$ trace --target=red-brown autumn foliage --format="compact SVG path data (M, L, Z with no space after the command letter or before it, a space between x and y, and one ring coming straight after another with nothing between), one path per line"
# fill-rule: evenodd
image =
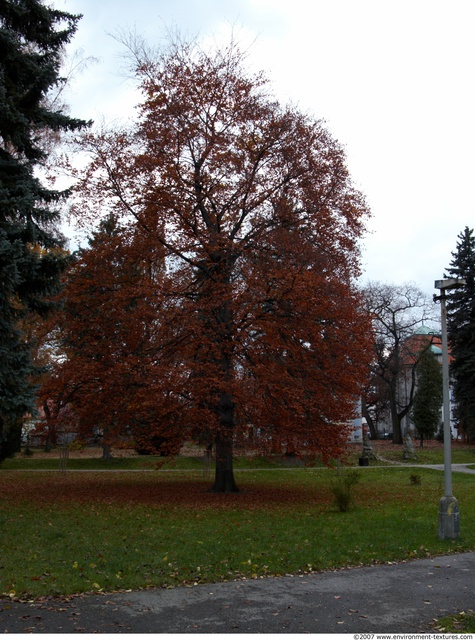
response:
M359 274L359 247L368 210L362 195L352 186L342 149L321 123L291 107L283 107L266 94L266 82L243 71L241 54L234 45L210 55L190 45L179 45L155 59L145 56L136 67L144 98L137 123L131 129L87 134L80 140L80 149L92 155L90 165L78 175L76 214L81 221L107 219L72 269L65 288L64 328L68 357L55 376L57 383L75 385L74 404L83 424L102 427L112 438L127 429L137 437L154 434L176 447L191 436L216 445L215 491L236 491L231 463L234 438L249 437L261 448L317 451L326 459L339 454L348 435L342 425L352 417L354 404L366 377L371 331L353 282Z

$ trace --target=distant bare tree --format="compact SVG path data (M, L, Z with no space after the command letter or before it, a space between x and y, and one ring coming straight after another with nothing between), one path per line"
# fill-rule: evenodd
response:
M378 426L387 416L389 412L389 403L387 386L379 376L373 373L370 376L368 383L363 391L361 402L362 415L366 420L370 433L371 439L378 439Z
M382 382L391 418L394 444L402 444L402 421L410 411L413 403L416 384L416 369L422 353L420 339L414 339L415 331L427 322L433 324L435 316L433 301L413 283L393 284L374 281L368 283L364 290L366 309L373 321L374 347L372 370L374 378ZM432 339L430 335L424 341L428 348ZM374 398L367 397L365 403L375 402ZM373 383L372 388L378 387Z

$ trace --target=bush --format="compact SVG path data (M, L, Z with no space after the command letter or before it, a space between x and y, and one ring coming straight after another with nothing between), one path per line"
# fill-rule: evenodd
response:
M334 501L341 512L346 512L353 503L353 487L359 482L360 474L355 470L352 470L342 473L338 470L338 477L332 484L332 492L334 496Z
M420 474L415 473L411 473L410 478L410 483L413 485L420 485L421 483L421 478Z

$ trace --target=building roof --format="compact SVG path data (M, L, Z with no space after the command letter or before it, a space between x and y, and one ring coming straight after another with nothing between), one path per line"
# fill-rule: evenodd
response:
M424 325L421 325L412 335L405 340L405 353L403 353L403 358L407 366L413 366L417 361L421 351L429 342L430 344L429 348L435 356L442 356L441 342L441 337L439 332Z
M427 335L440 336L439 332L435 331L435 330L425 326L426 325L421 325L414 333L414 335Z

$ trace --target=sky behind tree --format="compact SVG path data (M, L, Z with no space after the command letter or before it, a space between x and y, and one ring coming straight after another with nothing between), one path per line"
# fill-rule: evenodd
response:
M474 227L475 207L472 195L475 164L475 101L472 83L475 42L472 33L475 6L471 0L455 0L451 3L435 0L275 0L71 0L54 0L55 7L84 15L70 50L82 49L84 56L98 58L73 84L68 97L72 115L108 123L133 117L133 107L141 100L126 72L123 47L113 35L134 31L153 45L164 43L167 30L210 43L228 43L231 33L249 54L248 63L251 71L263 70L271 82L271 87L279 101L296 103L300 109L325 120L330 131L346 148L349 169L357 186L365 193L373 214L363 252L364 281L374 279L398 283L412 280L426 292L433 292L434 280L441 278L456 246L457 236L465 226Z

